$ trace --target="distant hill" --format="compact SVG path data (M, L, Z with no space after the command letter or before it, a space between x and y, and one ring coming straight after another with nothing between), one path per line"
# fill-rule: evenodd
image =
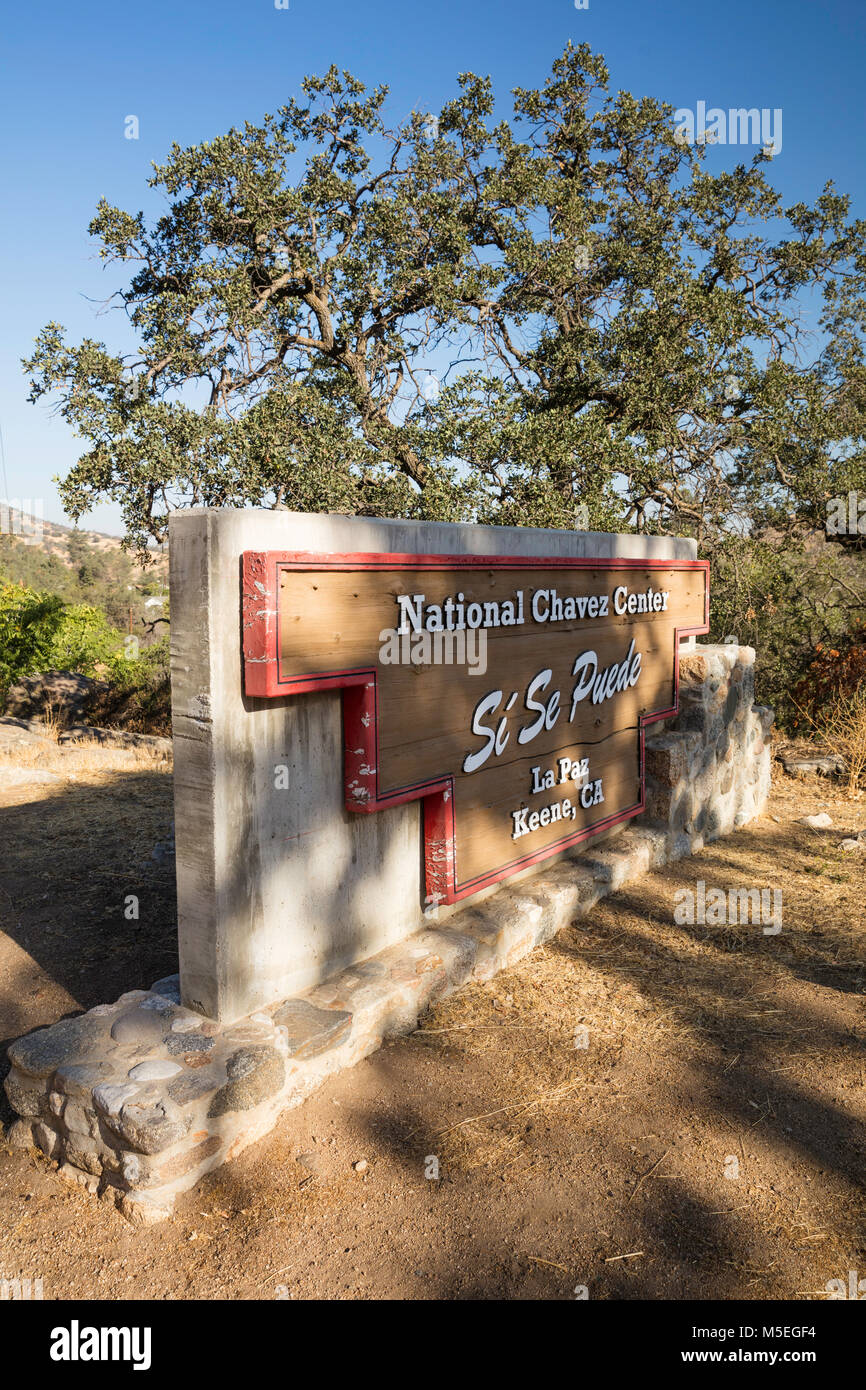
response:
M74 562L70 554L70 537L82 538L92 550L107 556L127 554L121 549L121 538L94 530L55 523L11 507L0 501L0 537L11 536L29 547L35 548L73 569ZM160 581L168 586L168 549L167 545L152 547L146 571L131 555L129 559L133 570L146 575L148 581Z
M0 504L0 578L38 593L54 595L67 604L84 604L102 609L113 628L139 635L143 641L155 640L161 633L161 622L168 612L164 605L168 588L168 547L154 547L145 566L137 555L123 549L120 537L47 521ZM154 626L155 617L160 618L160 627Z

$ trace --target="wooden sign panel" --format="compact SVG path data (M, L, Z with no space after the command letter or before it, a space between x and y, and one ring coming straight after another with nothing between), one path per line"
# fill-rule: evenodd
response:
M336 688L343 689L346 807L365 814L415 799L423 799L427 902L454 902L640 813L644 806L644 726L678 712L678 639L708 632L709 576L706 561L592 560L499 557L246 552L243 561L244 678L246 695L270 698Z

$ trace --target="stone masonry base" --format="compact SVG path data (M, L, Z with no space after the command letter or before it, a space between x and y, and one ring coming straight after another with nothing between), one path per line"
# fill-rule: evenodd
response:
M224 1028L181 1005L177 976L27 1035L11 1045L6 1091L18 1118L8 1136L15 1148L36 1147L58 1163L60 1174L112 1203L133 1222L150 1223L170 1215L176 1195L270 1131L282 1111L299 1104L329 1075L368 1056L389 1036L412 1031L430 1003L469 981L484 981L518 960L619 887L734 830L760 813L769 792L771 711L753 706L754 651L748 647L705 645L683 652L680 661L680 714L675 720L649 728L646 739L646 811L599 847L570 856L448 919L336 975L304 994Z

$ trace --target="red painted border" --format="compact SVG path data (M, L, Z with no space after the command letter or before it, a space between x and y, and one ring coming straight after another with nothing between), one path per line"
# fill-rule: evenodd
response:
M414 800L423 799L426 901L454 903L643 812L645 805L645 726L677 714L679 706L679 641L684 637L709 632L709 562L652 559L423 555L389 553L319 554L310 552L272 551L243 553L242 613L245 693L252 698L276 698L328 689L343 689L345 801L349 811L371 813ZM703 625L673 630L674 703L669 709L639 717L639 803L582 829L487 874L458 884L452 775L379 794L378 781L378 709L376 668L335 669L298 678L284 677L280 671L279 614L279 576L281 570L365 571L483 569L525 570L703 570L705 574L705 608Z

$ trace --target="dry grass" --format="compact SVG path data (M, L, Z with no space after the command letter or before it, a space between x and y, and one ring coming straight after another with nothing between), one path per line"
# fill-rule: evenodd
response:
M141 772L171 773L172 768L171 751L146 747L118 748L102 745L94 741L81 740L71 744L59 744L57 740L63 725L50 725L45 736L37 742L0 747L0 768L31 769L67 777L71 779L112 777L122 773Z
M822 722L823 735L831 750L845 762L848 778L848 795L853 798L858 797L866 772L866 687L861 686L850 696L840 696L829 709Z
M714 1141L737 1155L765 1132L784 1139L783 1114L794 1094L803 1094L818 1114L833 1098L844 1114L853 1108L866 1119L859 1037L834 1009L836 988L854 1002L866 976L866 921L858 903L864 862L839 850L839 841L852 828L839 816L839 790L814 777L807 788L780 773L773 818L782 824L743 832L612 897L515 967L485 985L466 988L432 1008L410 1044L498 1073L499 1104L479 1106L430 1137L431 1146L452 1169L468 1174L478 1169L530 1178L537 1167L537 1128L579 1126L629 1092L647 1058L668 1057L667 1071L718 1079L726 1090L748 1075L748 1099L724 1113L694 1115L697 1130L731 1136ZM766 936L753 924L678 926L673 917L674 891L699 879L709 886L783 886L784 924L782 937ZM798 1251L830 1240L848 1248L860 1242L857 1209L844 1200L819 1223L802 1204L783 1200L770 1188L749 1190L749 1204ZM646 1152L646 1167L626 1198L629 1204L673 1183L685 1186L709 1181L703 1164L696 1169L679 1144L644 1150L639 1134L631 1152ZM805 804L812 808L816 792L832 799L837 829L818 835L795 823ZM744 1288L760 1296L772 1272L742 1259L731 1264ZM658 1091L659 1133L676 1131L669 1098ZM822 1152L821 1120L815 1136L803 1132L799 1141ZM588 1047L576 1041L586 1028Z
M171 761L148 748L116 749L91 743L66 745L45 738L0 752L0 1037L12 1037L33 1026L113 998L128 988L145 986L176 969L176 913L173 857L163 849L155 860L155 846L164 843L173 823ZM124 916L130 894L138 899L138 918Z
M68 725L68 711L61 706L48 701L43 716L43 721L45 725L45 738L49 741L56 743L61 733Z

